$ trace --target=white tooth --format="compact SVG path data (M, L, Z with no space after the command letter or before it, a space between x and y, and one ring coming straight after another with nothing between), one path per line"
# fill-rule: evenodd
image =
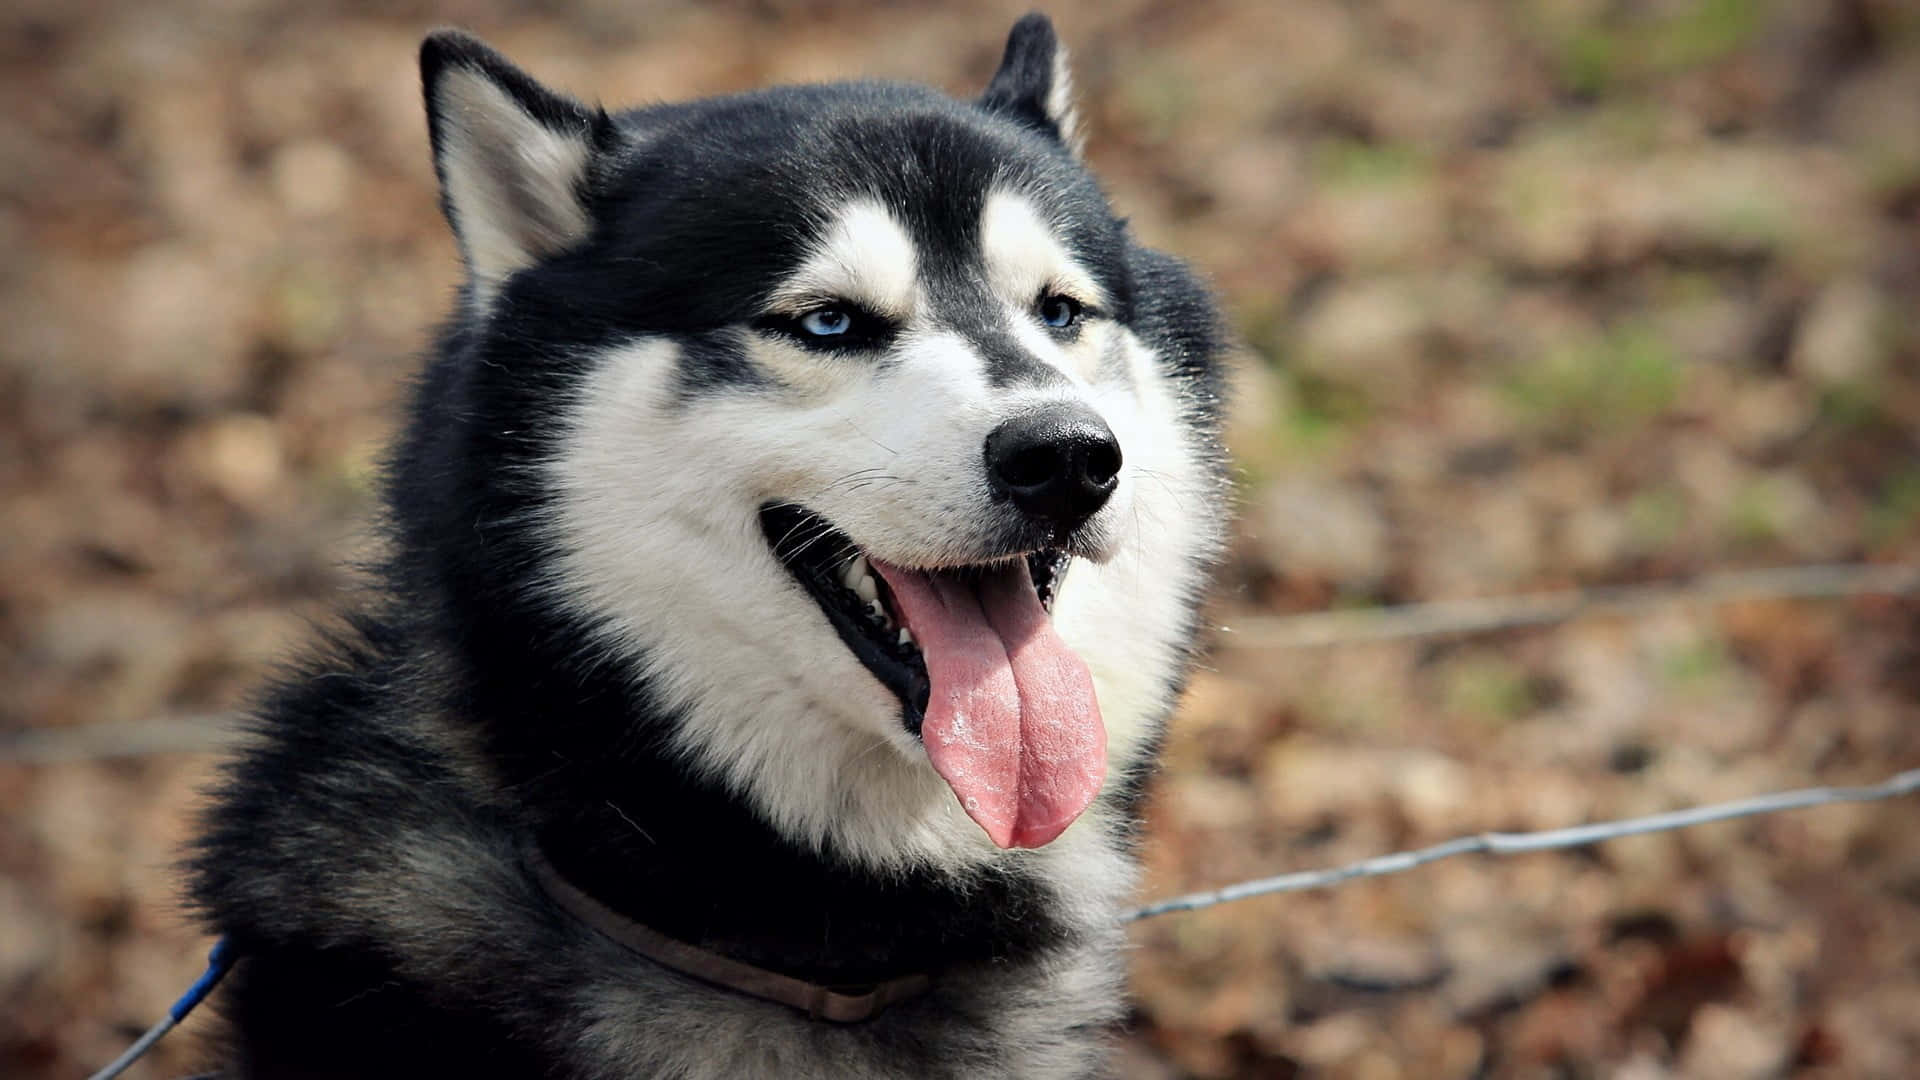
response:
M861 579L868 576L868 564L865 556L857 556L848 563L842 574L842 582L848 589L855 589Z
M883 620L886 618L884 609L876 598L867 602L867 608L872 615Z
M911 645L915 642L910 630L906 628L902 628L899 632L897 640L898 644L904 646Z
M859 578L852 587L861 600L873 605L878 599L877 585L870 573Z

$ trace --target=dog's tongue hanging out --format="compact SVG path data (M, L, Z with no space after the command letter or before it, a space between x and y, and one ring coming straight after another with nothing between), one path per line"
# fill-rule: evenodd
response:
M1104 779L1106 735L1087 666L1056 633L1023 559L971 576L921 572L872 561L891 589L898 613L921 648L932 687L920 734L932 764L952 788L970 817L1001 847L1038 847L1051 841L1069 826L1096 796Z

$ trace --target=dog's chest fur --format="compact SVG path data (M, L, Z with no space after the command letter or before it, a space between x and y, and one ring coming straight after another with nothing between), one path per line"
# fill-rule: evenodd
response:
M1200 590L1220 543L1225 482L1218 437L1223 333L1206 293L1177 261L1136 244L1080 162L1062 52L1037 15L1016 25L1000 70L979 103L887 83L791 88L612 115L552 93L470 37L435 34L422 51L435 165L469 277L414 398L386 483L392 552L350 628L280 681L209 810L191 870L194 902L243 957L218 999L231 1033L222 1075L253 1077L1095 1077L1123 1007L1120 914L1132 888L1137 802L1189 663ZM649 960L568 909L536 866L620 918L703 952L838 991L925 975L928 989L856 1022L837 1023ZM990 770L1006 746L977 736L993 722L1023 753L1013 795ZM966 698L939 682L971 664L1002 680L1003 693ZM900 588L959 601L959 615L904 606ZM1078 742L1011 723L1031 715L1074 726ZM978 804L1004 795L1017 829Z
M1109 916L1131 881L1125 858L1089 832L1033 855L1044 864L1032 878L908 887L868 881L895 910L865 910L866 924L814 907L779 865L755 867L756 850L688 865L690 877L653 884L779 929L759 937L745 920L717 937L679 931L740 957L803 972L833 956L854 983L883 971L859 969L906 941L918 956L971 954L938 972L930 991L858 1024L833 1024L665 970L558 910L529 875L523 844L531 830L511 798L484 782L422 712L371 704L387 692L379 662L362 655L371 670L332 672L333 691L285 705L328 731L325 746L282 740L259 747L239 768L208 846L225 857L201 866L201 892L218 898L221 926L251 948L222 1005L241 1038L233 1065L244 1076L876 1077L1079 1077L1099 1075L1107 1029L1120 1018L1120 932ZM807 918L820 950L791 950L791 927ZM1039 882L1055 875L1077 889L1069 904ZM844 896L855 899L858 881L837 882ZM920 937L944 929L959 942ZM831 980L834 965L810 973Z

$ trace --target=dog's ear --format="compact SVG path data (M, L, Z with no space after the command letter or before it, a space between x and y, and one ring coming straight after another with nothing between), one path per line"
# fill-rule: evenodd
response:
M1083 145L1074 103L1066 49L1059 44L1051 20L1036 11L1020 18L1010 30L1001 64L978 103L984 108L1012 117L1056 137L1077 157Z
M475 37L443 29L430 34L421 45L420 62L436 174L441 186L441 203L468 267L474 296L483 304L508 275L585 241L593 227L586 200L597 154L614 141L612 122L603 110L590 107L547 89Z

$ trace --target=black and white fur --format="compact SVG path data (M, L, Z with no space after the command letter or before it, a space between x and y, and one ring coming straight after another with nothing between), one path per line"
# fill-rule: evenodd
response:
M1002 67L979 102L959 102L918 86L876 83L791 87L611 114L551 92L469 36L433 34L421 54L436 171L468 275L389 465L393 555L353 631L280 683L209 811L192 869L193 900L244 957L218 999L230 1023L225 1077L1055 1078L1100 1075L1107 1032L1121 1015L1120 909L1131 891L1135 803L1189 660L1197 598L1220 539L1223 480L1217 437L1223 337L1209 298L1177 261L1136 245L1082 164L1062 53L1042 16L1015 25ZM981 439L1003 418L1047 402L1082 402L1102 416L1125 453L1113 497L1061 547L1072 555L1052 605L1055 627L1090 666L1108 731L1107 786L1079 821L1045 847L1004 851L986 839L933 771L895 696L855 657L762 531L763 507L800 504L862 550L905 565L949 566L1008 557L1032 544L981 480ZM670 972L632 955L555 908L527 871L530 844L603 904L663 933L774 971L839 985L931 972L934 989L860 1024L835 1024ZM854 305L886 330L867 347L821 349L793 323L825 299ZM1060 293L1085 311L1070 334L1035 317L1034 298Z

